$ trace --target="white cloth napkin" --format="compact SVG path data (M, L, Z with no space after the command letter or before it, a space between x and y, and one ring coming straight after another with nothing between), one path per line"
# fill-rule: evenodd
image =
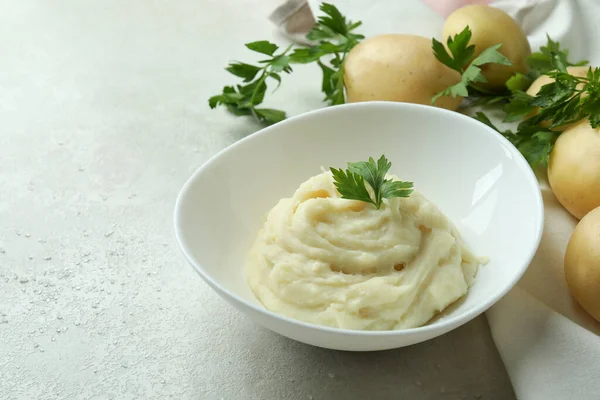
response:
M557 201L547 185L545 173L540 174L540 184L546 209L544 234L537 254L525 275L518 285L487 313L493 337L507 369L518 398L526 400L571 399L600 399L600 324L587 315L571 298L563 275L563 259L568 240L577 221L567 213ZM570 60L588 59L592 65L600 66L600 0L496 0L490 4L507 12L520 23L527 35L534 50L545 44L547 34L570 50ZM361 32L369 36L391 32L419 34L425 36L440 36L443 17L453 6L458 6L470 0L431 0L425 1L438 10L437 15L422 2L398 0L381 0L369 2L362 0L333 0L336 5L353 20L363 20ZM319 0L308 0L312 10L318 15Z

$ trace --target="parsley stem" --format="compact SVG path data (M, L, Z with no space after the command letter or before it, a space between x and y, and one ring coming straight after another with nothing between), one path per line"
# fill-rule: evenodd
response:
M254 107L251 105L255 105L255 99L258 92L259 94L259 89L261 86L265 81L267 76L267 72L266 71L267 67L263 67L261 76L257 82L257 83L254 89L249 103L253 109Z

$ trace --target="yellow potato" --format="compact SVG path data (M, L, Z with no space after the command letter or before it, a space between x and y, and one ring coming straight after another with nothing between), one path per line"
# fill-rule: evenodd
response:
M567 284L575 300L596 320L600 321L600 208L596 208L588 214L580 221L572 235L567 248L564 261L564 271Z
M546 75L542 75L535 80L530 86L527 90L526 93L531 96L536 96L539 91L540 91L541 87L550 83L554 82L554 79ZM579 77L585 77L590 66L578 66L576 67L567 67L567 70L571 75ZM571 127L576 124L566 124L552 129L558 131L562 131ZM525 117L527 118L531 117L535 115L539 112L539 108L537 108ZM550 121L542 121L539 125L545 128L550 126ZM584 84L580 84L577 88L581 88Z
M413 35L395 34L387 34L370 38L362 42L352 49L348 55L345 63L344 76L348 102L385 101L407 102L421 104L431 105L431 98L436 94L460 81L459 73L445 66L436 59L431 48L431 39ZM444 96L437 100L435 106L452 110L456 110L462 101L462 97L455 98Z
M502 43L498 51L507 57L513 65L509 66L494 64L486 64L482 66L482 72L489 82L485 86L490 89L503 89L508 78L516 72L526 73L528 69L524 59L531 54L531 49L525 34L517 22L502 10L486 5L469 5L456 10L447 18L443 27L443 33L444 43L448 36L453 36L461 32L468 25L473 33L470 43L476 45L474 57L478 56L482 51L491 46Z
M600 128L592 129L588 121L584 120L563 132L558 138L549 159L548 170L548 177L550 185L558 201L575 217L580 219L590 211L600 206Z

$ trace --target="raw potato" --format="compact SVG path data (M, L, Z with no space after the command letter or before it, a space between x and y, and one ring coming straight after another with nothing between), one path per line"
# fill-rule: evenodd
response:
M555 195L559 201L573 216L580 219L592 210L600 206L600 128L592 129L588 121L584 120L564 131L558 138L549 159L548 170L549 183Z
M470 43L476 45L474 57L490 46L502 43L498 51L507 57L513 65L509 66L494 64L486 64L482 66L482 72L489 82L484 85L491 89L503 89L508 78L516 72L526 73L528 69L524 59L531 54L531 49L526 36L519 24L503 11L493 7L484 5L469 5L456 10L447 18L443 28L444 43L448 36L453 36L461 32L468 25L473 33Z
M572 294L576 301L596 320L600 321L600 208L596 208L584 217L577 226L569 242L566 252L564 263L565 278Z
M431 105L431 98L436 94L460 81L460 74L439 62L435 57L431 48L431 39L413 35L393 34L386 34L367 39L359 44L348 54L345 64L345 82L348 102L385 101L407 102L421 104ZM456 110L462 101L462 97L455 98L444 96L437 100L435 106L452 110Z
M542 75L535 80L530 86L527 90L526 93L531 96L536 96L542 86L554 82L554 79L546 75ZM572 75L578 77L585 77L590 66L574 66L572 67L567 67L567 71ZM571 127L576 124L568 124L554 128L552 130L562 131ZM543 121L539 124L543 127L546 128L550 126L550 122L546 121ZM528 115L529 118L535 115L539 112L539 108L533 112ZM580 84L577 88L581 88L584 84Z

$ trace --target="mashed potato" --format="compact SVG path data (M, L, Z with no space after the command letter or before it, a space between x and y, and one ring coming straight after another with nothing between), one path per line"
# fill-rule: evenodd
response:
M267 309L286 316L311 323L333 327L362 330L390 330L416 327L426 324L431 318L464 295L473 282L480 260L469 251L453 224L436 206L415 191L409 198L387 198L379 210L369 203L340 198L330 172L324 172L303 183L291 198L281 199L268 214L263 228L249 254L246 271L249 284L255 295Z

